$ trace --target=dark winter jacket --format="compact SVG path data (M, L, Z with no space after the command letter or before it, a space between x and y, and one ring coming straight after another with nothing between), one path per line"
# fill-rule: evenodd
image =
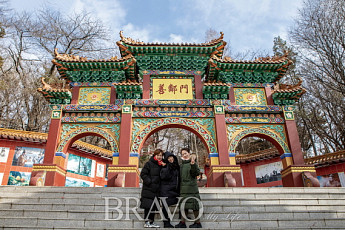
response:
M196 163L192 165L190 164L191 160L182 160L182 164L180 166L181 185L180 190L180 195L182 198L181 202L180 200L180 205L181 205L184 199L190 197L194 197L199 199L200 201L200 197L197 182L197 176L199 176L200 172L200 170L197 164L198 163ZM185 209L199 210L199 204L197 200L195 199L188 199L185 204Z
M155 198L155 197L159 197L160 187L160 173L162 166L160 166L156 160L155 161L153 155L149 160L144 166L141 172L140 177L142 178L143 182L142 190L141 195L141 201L140 208L151 208L151 206Z
M160 193L160 197L167 197L166 201L169 206L175 204L177 204L178 200L177 198L179 195L179 189L180 176L179 167L177 159L177 157L173 154L169 152L166 152L164 156L164 162L167 164L162 169L160 173L161 180ZM171 163L167 160L169 156L173 156L174 157L174 161L175 162Z

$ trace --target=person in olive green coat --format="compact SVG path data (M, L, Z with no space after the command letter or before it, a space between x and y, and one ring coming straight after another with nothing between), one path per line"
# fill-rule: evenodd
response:
M199 217L198 219L200 206L199 204L200 198L197 182L197 178L200 174L200 170L196 162L196 158L195 154L191 155L189 149L183 148L181 151L182 159L182 163L180 166L180 175L181 179L180 190L180 196L182 198L180 202L180 210L182 214L181 220L179 224L175 225L175 228L186 228L186 223L185 225L186 220L185 218L187 214L189 209L192 209L195 217L195 223L189 226L191 228L202 228ZM181 210L181 207L184 202L186 199L184 210Z

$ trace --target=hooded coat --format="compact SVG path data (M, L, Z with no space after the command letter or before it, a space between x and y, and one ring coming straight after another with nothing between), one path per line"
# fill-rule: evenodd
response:
M198 163L190 164L191 160L182 160L182 164L180 166L181 186L180 191L180 195L182 198L180 205L182 204L185 199L190 197L194 197L200 200L199 190L198 188L197 181L197 177L200 173L200 170L197 164ZM185 205L185 209L199 210L199 202L195 199L190 198L186 201Z
M141 195L141 201L140 208L146 209L150 209L154 200L154 199L159 197L160 189L160 172L162 167L157 163L159 162L154 159L153 155L149 160L144 166L141 172L140 176L143 181L143 183Z
M161 170L160 174L161 180L160 193L160 197L167 197L166 201L169 206L176 204L177 204L178 200L179 193L180 187L179 188L180 178L180 171L177 158L175 155L169 152L166 152L164 156L164 162L167 164ZM169 156L173 156L174 157L174 161L175 162L171 163L167 160Z

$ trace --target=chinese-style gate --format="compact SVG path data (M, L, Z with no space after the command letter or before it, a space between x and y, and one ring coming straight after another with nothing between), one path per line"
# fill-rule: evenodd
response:
M220 37L207 43L197 44L158 44L137 42L120 34L121 39L118 43L122 57L105 60L90 60L86 58L56 52L54 62L62 78L69 82L70 89L57 89L43 82L44 86L39 90L51 104L52 114L44 161L43 165L34 165L31 182L32 185L45 173L45 185L64 186L66 171L65 165L66 151L75 140L88 135L94 135L102 137L108 141L113 151L113 160L108 172L108 186L138 187L139 181L138 163L140 150L146 139L157 130L171 127L187 129L199 136L209 151L210 165L208 172L208 186L241 186L241 171L235 160L235 149L241 139L250 136L256 136L271 141L280 152L283 165L282 177L284 186L317 186L315 179L315 168L304 163L295 122L292 104L296 102L305 91L300 84L294 86L277 84L278 80L283 77L291 62L286 55L280 57L262 58L252 61L237 61L227 57L222 58L225 45L222 32Z

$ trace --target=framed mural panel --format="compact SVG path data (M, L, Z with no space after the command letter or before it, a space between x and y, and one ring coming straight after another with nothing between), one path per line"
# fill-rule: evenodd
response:
M105 173L105 165L103 164L97 164L97 168L96 175L98 177L104 177Z
M255 171L257 183L258 184L266 183L274 181L278 181L282 179L281 176L281 171L283 168L282 162L280 161L278 162L276 162L268 164L257 166L255 167Z
M70 177L66 177L65 186L68 187L94 187L94 182L87 181L83 180Z
M24 186L29 186L30 178L31 178L31 174L30 172L26 172L10 171L10 173L7 185Z
M87 158L72 154L69 154L68 159L67 167L67 171L73 173L90 177L94 176L95 166L95 164L92 159Z
M15 152L12 163L12 166L18 166L29 167L33 167L33 164L41 164L43 163L44 155L45 150L40 148L23 147L17 146L15 150Z
M6 163L7 162L10 149L11 148L4 147L0 147L0 162Z
M345 174L342 173L342 175L338 175L341 173L333 173L335 174L330 174L318 176L317 177L320 183L320 187L342 187L344 183L343 180L345 180L341 177ZM343 182L343 184L342 183Z

